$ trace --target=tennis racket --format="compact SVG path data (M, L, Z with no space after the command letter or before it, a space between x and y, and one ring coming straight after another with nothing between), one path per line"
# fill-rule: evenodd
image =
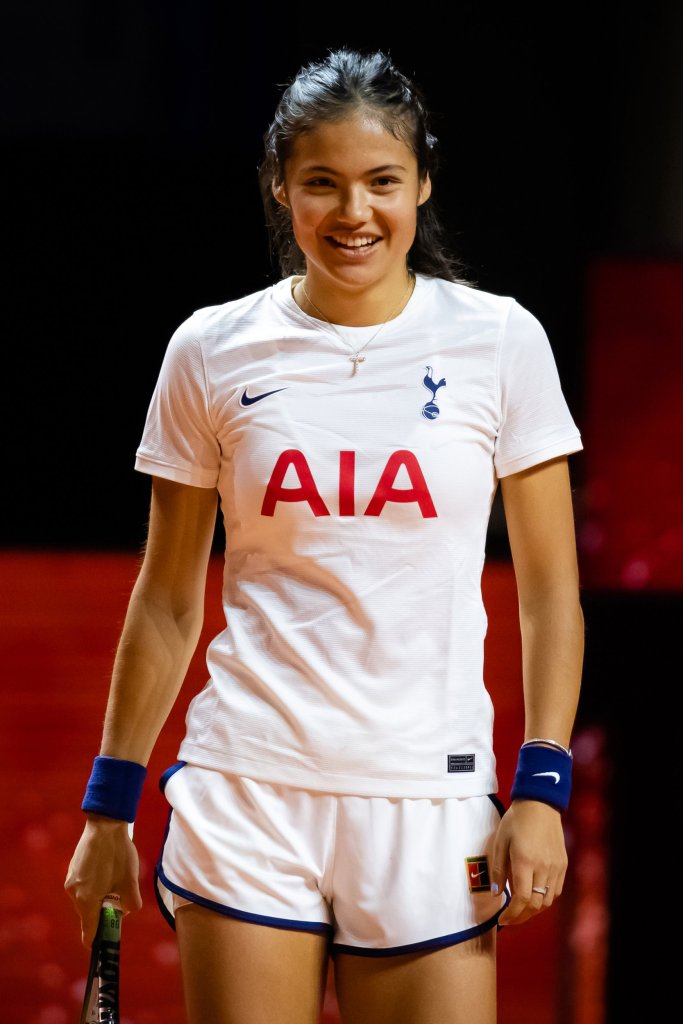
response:
M121 924L123 914L120 908L118 897L108 896L103 902L100 914L97 932L93 942L89 969L81 1015L79 1024L120 1024L119 1003L119 979Z

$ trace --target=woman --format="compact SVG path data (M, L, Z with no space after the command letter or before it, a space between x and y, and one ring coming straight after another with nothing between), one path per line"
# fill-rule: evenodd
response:
M219 493L227 536L224 594L227 627L208 648L209 681L191 705L179 762L165 773L165 791L173 812L156 875L160 904L177 929L189 1021L316 1021L331 951L341 1013L348 1022L492 1022L495 1018L495 926L520 923L550 906L561 891L567 863L561 821L570 787L570 739L580 684L583 638L567 455L583 447L562 394L550 346L540 324L514 301L459 283L430 200L436 145L419 91L382 55L341 50L301 70L284 93L266 137L260 184L283 275L276 285L232 302L196 311L172 336L150 408L135 466L153 477L148 543L116 658L102 744L84 801L88 819L65 884L81 916L85 944L91 942L102 897L117 892L126 912L140 907L136 854L128 833L150 753L180 687L200 632L206 571ZM509 810L497 800L491 702L481 677L486 620L480 589L487 521L500 478L520 601L526 729Z

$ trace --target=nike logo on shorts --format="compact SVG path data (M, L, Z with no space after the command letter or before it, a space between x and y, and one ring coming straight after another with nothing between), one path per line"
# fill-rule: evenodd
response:
M248 396L246 386L240 398L240 403L243 407L247 407L256 403L269 396L287 388L281 388L254 396Z
M537 776L554 776L555 784L558 784L560 780L560 776L559 773L552 771L542 772L534 773L534 777Z

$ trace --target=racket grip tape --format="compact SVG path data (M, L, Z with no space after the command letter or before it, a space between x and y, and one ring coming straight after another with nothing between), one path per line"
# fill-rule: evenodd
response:
M119 907L112 905L112 901L105 901L101 907L98 928L92 947L91 962L84 1001L80 1020L80 1024L120 1024L119 1002L119 980L121 924L123 913Z
M105 941L120 944L122 911L119 907L114 906L105 901L100 912L100 919L101 939Z
M122 910L104 903L100 913L100 936L97 972L99 979L98 1007L100 1024L119 1024L119 988L120 946Z

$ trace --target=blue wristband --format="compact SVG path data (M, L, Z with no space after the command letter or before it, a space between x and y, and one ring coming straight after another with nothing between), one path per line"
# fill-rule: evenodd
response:
M524 746L520 749L516 772L510 796L511 801L517 799L532 799L546 803L563 812L568 807L571 789L572 757L562 751L538 745Z
M138 763L107 756L95 757L92 771L81 807L83 811L99 814L131 823L134 821L143 786L148 770Z

